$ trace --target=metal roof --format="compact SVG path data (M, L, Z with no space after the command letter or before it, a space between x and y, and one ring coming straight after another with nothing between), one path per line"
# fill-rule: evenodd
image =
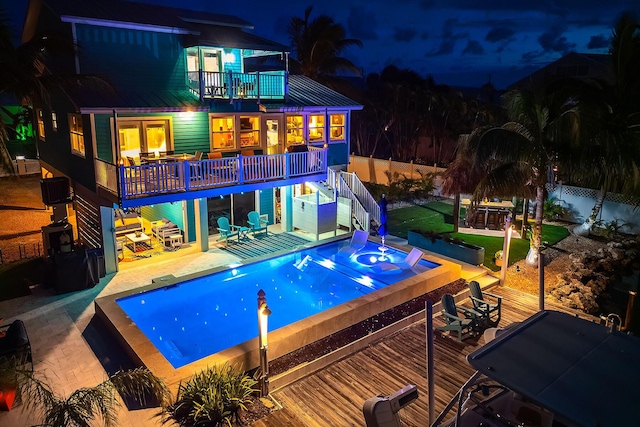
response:
M183 29L187 32L197 32L193 24L194 22L243 28L254 29L252 24L235 16L177 8L142 3L114 0L110 1L98 0L44 0L45 4L57 15L64 20L72 21L78 18L116 23L125 23L147 25L162 27Z
M111 92L103 90L94 90L83 88L82 90L74 91L69 96L81 113L99 113L110 112L114 109L140 112L167 112L190 111L209 111L208 107L199 101L197 97L188 90L140 91L126 90L128 91Z
M192 24L198 29L199 34L185 36L184 47L197 46L224 47L232 48L249 49L282 52L287 52L290 50L288 47L272 41L253 34L247 33L238 28L216 26L197 24Z
M303 75L288 75L289 91L288 98L285 102L279 103L262 104L267 111L286 111L292 108L303 110L307 109L328 108L335 107L358 110L362 109L362 105L351 99Z

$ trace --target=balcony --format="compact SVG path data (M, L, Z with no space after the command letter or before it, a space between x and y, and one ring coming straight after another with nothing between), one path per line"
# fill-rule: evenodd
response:
M263 100L284 99L286 94L287 74L283 71L272 71L248 73L226 72L208 72L200 71L188 72L189 89L201 99L220 99L225 100L238 99Z
M96 161L96 182L100 188L117 197L121 207L130 207L163 202L218 196L266 188L272 188L277 185L289 185L311 180L325 179L327 172L327 148L312 148L307 152L233 157L198 161L179 161L131 166L117 166L100 160Z

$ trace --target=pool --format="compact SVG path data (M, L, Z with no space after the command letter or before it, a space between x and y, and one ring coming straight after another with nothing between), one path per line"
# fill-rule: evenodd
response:
M299 252L274 254L272 258L230 268L218 269L178 278L170 277L148 286L96 299L96 316L103 320L133 358L171 383L187 377L196 370L224 362L240 364L247 370L259 365L257 334L257 291L262 288L266 293L267 302L273 313L269 319L269 358L276 358L460 278L460 266L431 256L420 261L415 271L406 270L388 274L375 274L370 266L380 262L379 243L370 242L364 250L351 257L339 254L339 248L349 243L344 239L314 247L312 242ZM391 248L386 254L392 262L402 261L407 252Z
M438 264L422 259L414 269L397 270L391 274L376 274L371 267L384 262L400 263L407 254L389 247L382 253L372 241L355 255L340 254L341 241L328 244L219 272L158 289L118 299L117 303L175 369L194 361L257 337L256 320L256 293L261 289L265 291L272 314L269 320L269 331L274 330L293 323L438 266Z

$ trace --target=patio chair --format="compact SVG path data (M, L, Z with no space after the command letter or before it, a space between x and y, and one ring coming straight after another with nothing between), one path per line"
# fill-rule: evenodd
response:
M436 327L436 330L441 331L452 331L457 332L459 341L462 342L462 337L464 333L474 334L477 326L477 319L478 315L474 311L462 306L456 306L454 298L451 294L444 294L441 299L442 309L442 315L446 324L445 326ZM459 316L458 309L462 312L463 316Z
M346 255L351 256L361 250L365 247L369 237L369 233L365 231L356 229L353 234L350 242L348 246L343 247L339 249L338 254Z
M400 272L404 270L413 269L417 263L421 260L423 253L420 249L413 248L407 256L401 262L397 263L386 262L382 262L375 264L371 267L376 273L389 273Z
M220 237L216 240L218 241L225 240L225 246L227 246L229 238L236 237L240 240L239 233L240 227L233 225L229 223L229 219L225 217L219 217L217 221L218 225L217 229L220 233Z
M33 370L33 366L30 342L28 337L24 323L20 320L16 320L7 326L0 327L0 358L13 359L20 365L29 364L32 372Z
M472 225L473 228L482 229L484 229L486 225L485 220L486 220L485 211L483 210L478 210L475 212L474 219Z
M496 210L488 210L487 217L487 228L490 230L497 230L500 228L499 223L498 211Z
M502 297L494 294L482 291L478 282L472 280L469 284L470 294L470 298L474 306L474 310L482 314L481 321L482 325L486 327L494 327L498 325L501 317L501 305ZM487 296L492 298L494 302L487 301L484 297Z
M264 231L264 237L268 236L268 220L262 219L257 211L250 211L248 214L248 220L247 222L249 226L254 238L257 232Z

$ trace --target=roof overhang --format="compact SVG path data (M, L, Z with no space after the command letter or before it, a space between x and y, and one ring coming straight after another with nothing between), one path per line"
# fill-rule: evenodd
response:
M116 106L112 107L80 107L80 114L110 114L114 112L128 114L160 113L181 112L187 113L192 112L209 112L209 107L205 106L193 106L189 107L185 106L177 107L152 107L148 108L144 107L135 108L129 107L119 107Z
M133 30L148 31L173 34L198 34L200 31L191 30L184 28L161 26L129 22L108 20L93 18L79 17L64 15L61 17L61 21L70 23L91 25L98 26Z

